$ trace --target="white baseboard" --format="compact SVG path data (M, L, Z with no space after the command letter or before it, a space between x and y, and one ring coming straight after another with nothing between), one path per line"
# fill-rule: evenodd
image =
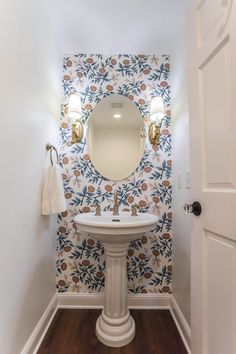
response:
M98 308L102 308L104 304L104 294L88 293L65 293L61 294L58 294L57 301L58 299L58 308L79 308L77 309L85 308L89 309ZM128 294L128 304L129 308L138 309L169 309L170 305L170 295L156 294L151 294Z
M37 324L24 347L21 352L21 354L36 354L43 339L54 317L57 310L57 293L56 293L47 307L41 318Z
M58 293L57 299L58 303L58 308L71 308L77 309L75 308L82 309L99 309L103 307L104 303L104 294L100 293L71 293L67 292L65 293Z
M170 295L158 294L152 293L148 293L146 294L129 294L128 297L128 304L129 308L134 309L169 309L170 297Z
M170 301L170 311L182 339L188 353L191 354L190 346L191 338L191 331L189 326L186 320L177 303L174 297L175 296L171 296Z
M49 327L55 315L58 308L97 309L101 309L104 304L104 294L88 293L59 293L54 296L29 338L26 344L20 354L36 354ZM191 332L189 327L175 299L172 295L157 294L153 293L146 294L128 294L128 305L130 309L168 309L171 313L181 337L188 353L190 354L190 342Z

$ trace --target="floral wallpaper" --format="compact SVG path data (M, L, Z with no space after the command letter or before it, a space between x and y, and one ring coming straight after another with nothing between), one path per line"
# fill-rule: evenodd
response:
M128 211L133 203L139 204L140 212L149 212L159 215L160 219L154 231L141 239L131 242L128 250L127 259L128 264L127 271L129 293L171 293L171 285L172 263L171 257L172 249L172 191L171 176L172 172L170 123L171 119L170 84L170 57L166 55L159 56L151 55L114 55L110 56L79 54L64 58L63 75L63 94L61 116L60 143L60 162L63 169L63 178L68 210L58 215L57 268L57 286L59 292L99 292L104 290L105 257L102 245L91 237L82 235L77 229L73 219L76 214L93 211L92 205L99 203L104 211L112 209L113 203L113 193L115 188L118 192L119 206L120 210ZM135 171L128 179L117 182L107 180L96 171L90 160L86 145L86 138L79 144L71 145L71 128L67 118L68 101L70 93L76 93L80 95L83 109L83 121L86 128L90 113L99 101L108 95L116 93L126 96L137 105L144 120L147 130L149 122L149 104L152 97L161 95L165 101L166 115L162 121L160 146L151 146L147 138L145 151L142 161Z

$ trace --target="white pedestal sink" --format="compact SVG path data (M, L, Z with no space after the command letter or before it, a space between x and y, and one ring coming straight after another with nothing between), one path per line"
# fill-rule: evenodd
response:
M136 216L131 216L127 213L122 213L121 215L115 216L108 212L104 212L101 216L96 216L92 213L80 214L75 217L75 221L78 225L79 230L89 233L95 238L101 241L104 246L106 257L105 294L105 305L96 323L96 334L99 340L105 344L112 347L119 347L127 344L135 337L135 324L133 319L130 315L128 308L127 299L128 295L127 290L127 263L126 258L128 246L130 241L140 238L144 233L153 229L158 221L158 217L154 215L146 213L140 213Z

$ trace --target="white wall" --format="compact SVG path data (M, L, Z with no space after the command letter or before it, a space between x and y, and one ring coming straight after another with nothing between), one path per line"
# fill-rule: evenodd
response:
M0 264L0 282L1 286L0 299L0 354L19 354L26 341L55 293L55 269L56 217L40 216L40 207L43 173L49 157L46 153L45 146L46 142L57 143L59 111L62 57L55 40L40 0L36 1L28 0L6 0L1 3L0 20L0 126L0 201L0 214L1 222L0 243L1 247Z
M190 326L190 240L192 224L191 217L185 214L183 207L186 202L191 201L191 190L186 187L186 172L190 170L189 128L188 100L187 91L187 69L185 36L186 36L185 26L183 26L177 36L176 46L173 55L172 75L173 79L172 86L172 97L173 109L172 113L173 121L172 129L173 133L173 210L174 214L173 235L173 294L187 322ZM181 186L178 186L178 179L181 180Z

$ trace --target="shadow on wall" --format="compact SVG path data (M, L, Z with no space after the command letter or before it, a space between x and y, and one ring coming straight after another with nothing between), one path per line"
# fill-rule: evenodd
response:
M89 212L92 205L99 203L103 211L110 210L113 204L113 192L115 188L118 192L120 210L130 210L132 203L138 203L141 212L150 212L160 216L160 220L151 236L131 242L128 252L128 284L129 292L136 293L167 293L171 292L172 259L172 188L171 177L172 171L170 126L171 120L170 81L170 57L166 55L159 56L151 55L120 55L112 56L80 54L64 58L63 90L61 136L60 162L63 168L63 177L66 197L68 204L68 211L59 215L58 220L59 225L58 232L57 284L59 292L98 292L103 290L104 284L105 259L103 249L100 244L90 237L86 237L77 231L73 218L78 212ZM79 94L82 100L83 112L83 119L85 126L92 110L99 101L108 95L116 93L126 96L136 104L142 114L145 124L149 124L149 104L152 97L162 96L165 102L166 114L162 122L160 146L151 146L147 138L145 151L142 161L136 170L128 179L117 182L106 180L94 169L86 149L86 138L80 144L70 145L71 130L67 121L68 95L73 92Z

